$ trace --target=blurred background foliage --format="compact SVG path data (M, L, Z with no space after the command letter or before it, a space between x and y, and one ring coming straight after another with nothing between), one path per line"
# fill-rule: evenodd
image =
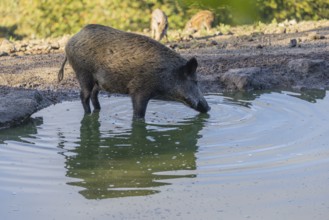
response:
M151 12L156 8L160 8L168 15L169 25L169 29L182 29L189 18L199 10L207 9L213 11L216 16L215 25L223 24L228 25L248 24L259 21L267 23L274 21L280 22L287 19L306 20L329 19L329 0L140 0L136 1L126 0L96 0L92 1L88 0L0 0L0 37L14 38L18 39L24 37L33 38L56 37L66 34L73 34L80 30L85 24L92 23L98 23L129 31L142 31L150 27Z

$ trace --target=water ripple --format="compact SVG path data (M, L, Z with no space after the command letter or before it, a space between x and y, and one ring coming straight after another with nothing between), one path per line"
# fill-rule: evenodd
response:
M230 98L225 102L215 96L208 97L212 107L215 109L207 123L206 127L202 132L203 137L200 141L200 146L198 154L200 174L205 173L219 174L223 173L235 175L238 174L245 174L257 172L265 172L299 167L306 167L315 161L318 163L327 163L329 152L326 147L326 142L323 137L328 131L328 124L323 122L328 121L327 113L324 109L328 109L328 103L324 102L317 103L324 106L316 107L301 99L297 99L289 93L273 93L263 95L252 102L238 99L233 106Z
M102 111L84 116L80 101L62 103L45 109L33 115L31 121L17 128L4 130L0 132L0 174L1 190L5 191L26 193L35 192L58 192L65 191L69 193L78 191L85 199L101 199L119 197L145 196L162 193L162 189L179 179L194 179L196 183L209 187L225 181L230 182L235 178L249 179L253 175L269 175L268 180L275 182L275 173L285 172L287 176L319 166L328 167L329 161L329 150L326 137L329 133L328 113L329 105L328 98L288 92L273 92L261 94L253 93L237 94L213 94L205 96L212 109L208 114L201 114L179 103L154 100L149 103L145 122L132 122L132 109L129 97L101 97ZM316 169L318 175L326 168ZM179 189L179 185L172 185L173 190ZM218 188L209 188L212 192Z

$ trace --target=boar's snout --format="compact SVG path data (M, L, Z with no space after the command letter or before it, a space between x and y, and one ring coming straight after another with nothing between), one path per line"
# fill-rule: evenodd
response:
M205 100L203 101L199 101L199 102L196 107L196 110L202 113L206 113L211 109L207 102Z
M200 100L190 99L186 98L182 99L180 99L184 104L201 113L207 113L211 108L208 104L204 97L201 97Z

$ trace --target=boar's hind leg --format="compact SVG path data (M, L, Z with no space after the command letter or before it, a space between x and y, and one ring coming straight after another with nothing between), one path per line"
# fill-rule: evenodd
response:
M96 83L93 85L88 83L88 85L84 85L81 90L80 96L83 107L86 114L87 114L91 113L90 102L90 98L94 107L94 111L99 111L100 109L100 104L98 99L99 87Z
M98 99L99 87L97 83L95 83L91 93L91 100L94 107L94 111L99 111L101 107L100 106L99 100Z
M90 102L90 98L92 94L93 88L95 84L92 78L87 74L77 74L81 89L80 96L81 100L85 113L86 114L87 114L91 113ZM97 92L96 93L97 95ZM94 100L94 97L93 98Z
M91 90L87 89L88 88L83 88L82 90L81 88L80 96L81 100L85 113L86 114L87 114L91 113L90 104L90 100Z

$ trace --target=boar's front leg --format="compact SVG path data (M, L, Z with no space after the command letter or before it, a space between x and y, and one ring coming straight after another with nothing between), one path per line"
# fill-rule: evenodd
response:
M150 96L145 94L139 93L137 94L131 94L132 101L133 107L133 119L144 119L146 111L147 105L150 99Z
M156 84L150 75L139 75L139 77L137 77L130 81L128 85L129 93L131 97L132 101L133 109L133 119L144 119L147 106L149 101L152 97L154 93Z

